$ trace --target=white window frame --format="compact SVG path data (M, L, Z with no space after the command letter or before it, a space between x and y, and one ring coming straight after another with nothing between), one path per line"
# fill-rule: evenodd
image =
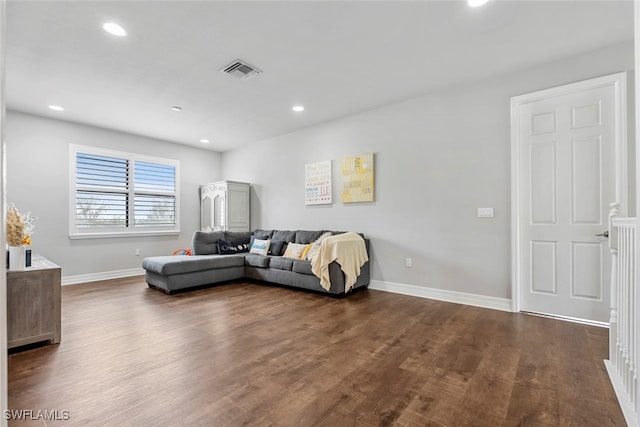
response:
M69 239L78 239L149 236L168 235L180 235L180 160L149 156L82 145L70 144L69 181L70 185L69 200ZM76 162L78 153L126 159L130 162L130 176L127 190L129 199L129 217L132 223L124 229L120 228L105 228L100 230L79 228L76 225L76 195L77 191L76 174ZM136 194L133 182L135 172L134 167L136 161L172 166L175 168L175 214L176 224L171 226L135 226L134 195Z

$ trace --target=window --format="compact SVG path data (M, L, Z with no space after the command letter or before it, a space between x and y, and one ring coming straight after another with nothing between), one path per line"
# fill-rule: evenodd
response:
M156 158L127 153L74 145L71 148L71 169L70 238L76 238L145 235L179 233L179 178L179 162L175 160Z

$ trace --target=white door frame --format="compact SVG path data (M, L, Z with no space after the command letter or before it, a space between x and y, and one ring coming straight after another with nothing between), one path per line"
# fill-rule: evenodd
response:
M511 256L512 284L511 291L513 312L519 312L521 308L520 278L521 264L520 241L521 226L520 221L520 200L521 196L519 191L520 177L519 163L520 151L520 109L522 105L554 97L566 95L576 92L610 86L614 87L615 98L614 102L615 110L615 122L614 126L615 134L614 152L615 166L615 202L622 206L621 216L627 216L628 183L627 170L627 90L626 86L627 72L622 72L517 96L511 97L511 236Z
M4 249L6 241L6 164L4 135L5 125L5 53L6 27L5 23L6 7L6 0L0 0L0 247ZM0 265L0 382L0 409L4 416L4 411L8 409L8 369L7 346L7 327L6 270L6 265L3 261ZM8 426L8 422L3 415L0 421L0 427Z

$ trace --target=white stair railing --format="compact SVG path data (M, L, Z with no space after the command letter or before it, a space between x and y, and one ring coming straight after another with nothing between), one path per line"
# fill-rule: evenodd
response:
M636 238L637 218L621 218L621 208L619 204L612 203L609 218L609 228L610 232L609 245L611 256L611 288L609 342L609 360L605 361L606 367L628 424L638 426L638 380L637 376L638 362L638 347L639 343L637 338L638 324L638 293L636 287Z

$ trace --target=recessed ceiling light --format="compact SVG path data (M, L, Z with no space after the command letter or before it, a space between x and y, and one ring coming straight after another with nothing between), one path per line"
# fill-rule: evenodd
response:
M211 142L207 139L201 139L200 142L203 143L208 143Z
M483 5L487 3L490 0L467 0L468 6L473 7L478 7Z
M300 112L304 111L304 106L300 105L297 105L292 107L292 110L296 112Z
M176 111L182 111L182 108L178 106L173 106L172 105L171 110Z
M113 22L108 22L103 24L102 28L107 32L111 34L119 37L123 37L127 36L127 33L125 29L118 24Z
M56 105L49 105L49 107L48 108L55 111L64 111L64 108L60 106Z

